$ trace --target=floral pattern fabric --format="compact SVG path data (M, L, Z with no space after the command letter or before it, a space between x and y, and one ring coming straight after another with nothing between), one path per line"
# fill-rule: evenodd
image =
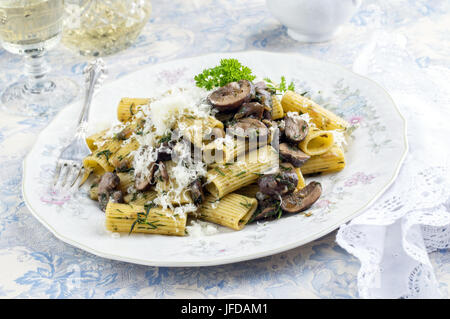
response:
M251 261L227 265L201 268L179 268L149 267L109 260L95 256L59 241L34 218L25 206L21 194L22 161L33 144L34 138L52 118L27 118L15 117L2 113L0 119L0 158L1 162L0 183L0 298L162 298L179 297L199 298L232 297L281 298L353 298L366 296L358 285L359 260L336 243L336 231L316 241L284 253ZM364 1L360 9L334 41L318 44L301 44L289 38L284 27L270 15L263 0L238 1L234 0L201 0L189 1L176 0L172 1L154 1L152 17L135 43L131 48L105 59L109 67L109 82L150 64L213 52L224 52L256 49L299 53L341 64L374 79L389 91L410 122L409 130L417 139L421 138L417 131L429 129L437 135L445 133L438 128L444 126L449 118L449 89L446 85L450 69L448 24L450 5L446 0L429 0ZM61 47L50 52L48 58L54 72L68 76L82 84L82 72L87 60ZM450 290L449 254L444 246L430 254L430 264L442 297L448 297ZM0 49L0 91L21 74L22 61L20 57ZM413 144L407 165L433 169L443 164L431 153L420 155L421 143ZM345 186L350 189L371 181L375 177L360 172L345 181ZM364 125L364 116L355 112L350 121L354 124ZM160 75L167 81L176 81L178 73ZM373 148L380 147L389 141L373 140ZM336 90L346 96L349 89L342 84ZM401 173L399 181L406 184L410 181ZM324 207L332 207L333 203L317 202ZM423 125L433 121L433 128ZM389 129L380 124L378 130ZM442 160L450 159L447 152Z

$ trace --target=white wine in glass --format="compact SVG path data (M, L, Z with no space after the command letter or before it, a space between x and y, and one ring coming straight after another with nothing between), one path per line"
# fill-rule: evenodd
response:
M59 42L61 37L64 9L64 0L0 0L0 42L6 51L24 56L24 66L25 78L5 89L1 97L1 104L4 111L20 115L37 116L50 114L54 113L63 106L71 102L78 95L78 86L72 81L63 77L51 78L47 76L49 69L44 57L46 51L55 47Z

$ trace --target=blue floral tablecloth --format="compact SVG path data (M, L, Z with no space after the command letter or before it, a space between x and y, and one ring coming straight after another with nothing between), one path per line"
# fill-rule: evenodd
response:
M0 298L172 298L256 297L260 298L358 298L357 285L358 260L335 243L335 232L307 245L274 256L229 265L203 268L171 268L143 266L103 259L72 247L58 240L33 217L24 204L21 194L22 161L39 133L52 118L22 118L0 113ZM315 44L301 44L289 38L284 27L271 16L262 0L239 1L235 0L174 0L170 1L154 1L152 17L134 45L121 53L105 58L110 72L108 82L153 63L213 52L237 51L258 49L282 52L297 52L359 70L367 64L365 52L370 49L370 42L379 30L405 41L407 45L386 46L384 54L399 57L390 65L385 65L383 75L374 79L389 90L403 86L405 90L430 91L431 98L439 98L432 88L406 78L402 81L388 75L397 71L426 77L450 68L450 2L446 0L408 0L386 1L365 0L357 13L343 29L339 37L329 43ZM61 47L50 52L48 57L54 72L68 76L82 84L81 72L87 59ZM0 49L0 91L20 76L22 64L21 58ZM430 254L443 296L448 297L450 290L450 252L442 250Z

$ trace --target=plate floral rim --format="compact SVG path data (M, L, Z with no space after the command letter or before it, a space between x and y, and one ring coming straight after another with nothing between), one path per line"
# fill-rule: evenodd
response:
M223 265L256 259L269 256L299 247L322 237L330 233L342 225L350 221L372 205L395 181L399 173L403 163L409 150L409 145L407 135L407 120L403 115L392 97L380 84L369 78L356 73L349 69L336 63L321 60L297 53L289 52L277 52L262 50L250 50L246 51L226 52L211 53L184 58L175 59L178 60L187 60L207 56L241 54L263 53L297 56L325 64L331 65L364 80L381 89L391 102L403 123L403 153L397 163L394 173L390 179L368 202L348 216L327 228L304 239L274 249L243 256L234 257L216 258L213 260L178 262L175 261L167 262L155 260L139 259L102 252L85 245L61 234L42 218L32 205L26 194L25 187L27 164L30 155L34 150L37 143L34 144L23 160L22 171L22 194L25 204L35 218L43 225L57 238L68 244L100 257L125 262L150 266L163 267L198 267ZM50 122L56 121L61 114L62 109ZM66 108L73 104L80 103L80 99L66 106ZM172 60L162 62L161 64L171 63L176 60ZM131 77L137 70L126 75ZM36 138L36 142L42 133L42 130Z

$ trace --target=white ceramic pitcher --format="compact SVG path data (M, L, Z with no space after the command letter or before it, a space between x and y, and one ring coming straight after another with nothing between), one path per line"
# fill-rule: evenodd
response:
M288 28L288 34L296 40L304 42L322 42L331 40L337 33L341 25L349 21L349 20L361 4L361 0L266 0L267 6L272 15Z

